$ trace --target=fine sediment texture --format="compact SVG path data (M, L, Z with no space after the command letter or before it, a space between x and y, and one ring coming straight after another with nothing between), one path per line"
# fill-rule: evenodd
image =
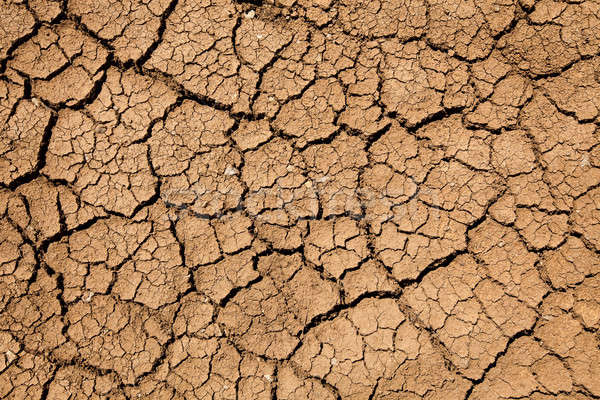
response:
M0 0L0 383L0 398L13 400L64 399L247 400L600 399L600 2L596 0Z

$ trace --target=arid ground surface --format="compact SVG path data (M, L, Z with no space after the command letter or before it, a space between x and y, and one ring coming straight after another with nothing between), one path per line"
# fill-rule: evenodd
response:
M535 399L599 399L600 393L600 3L596 0L551 1L547 0L266 0L241 3L230 0L0 0L0 399L225 399L256 400Z

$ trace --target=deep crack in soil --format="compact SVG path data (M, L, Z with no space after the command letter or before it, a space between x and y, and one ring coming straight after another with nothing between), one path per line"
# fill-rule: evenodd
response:
M0 399L245 400L600 399L600 0L0 0L0 357Z

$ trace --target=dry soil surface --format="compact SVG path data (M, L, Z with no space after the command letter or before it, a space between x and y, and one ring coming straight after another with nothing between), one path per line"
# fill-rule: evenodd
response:
M0 399L166 399L315 400L476 399L600 399L600 0L250 0L0 0Z

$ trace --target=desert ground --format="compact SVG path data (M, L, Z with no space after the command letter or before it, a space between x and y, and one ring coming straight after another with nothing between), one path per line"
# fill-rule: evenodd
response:
M399 400L600 399L600 0L0 0L0 399L140 400Z

